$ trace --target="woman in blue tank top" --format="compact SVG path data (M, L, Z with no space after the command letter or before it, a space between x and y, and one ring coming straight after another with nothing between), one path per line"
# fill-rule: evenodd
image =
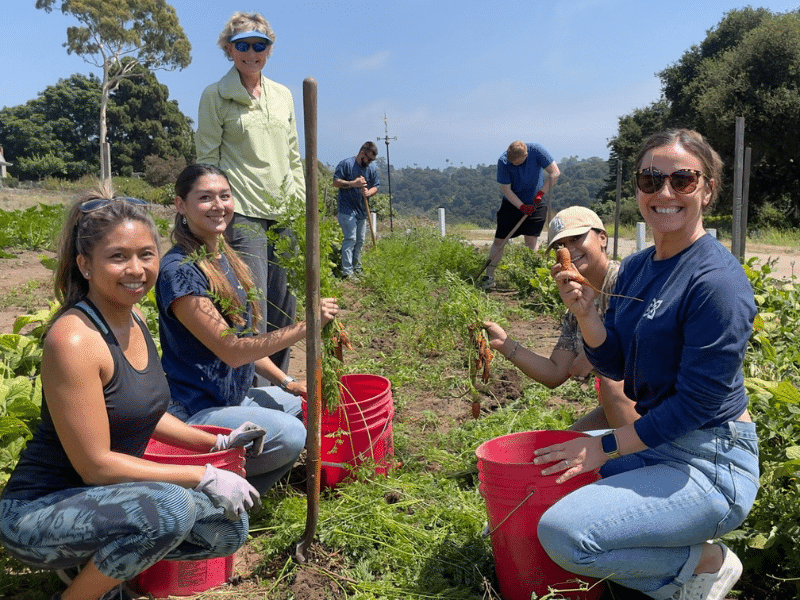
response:
M249 523L246 510L259 503L258 494L243 477L214 467L160 464L141 458L150 438L206 452L249 443L264 432L233 432L229 435L214 435L188 426L165 411L171 395L156 350L137 304L154 285L159 267L158 233L143 201L99 193L73 205L63 228L54 290L61 306L49 323L42 356L42 420L5 487L0 503L0 541L9 553L29 567L58 570L69 587L53 599L125 598L123 583L162 559L200 560L232 554L246 541Z

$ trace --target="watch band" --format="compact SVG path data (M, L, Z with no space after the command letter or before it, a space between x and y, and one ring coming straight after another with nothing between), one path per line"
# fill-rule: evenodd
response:
M281 389L286 390L289 384L294 381L294 378L290 376L286 376L283 380L279 385Z

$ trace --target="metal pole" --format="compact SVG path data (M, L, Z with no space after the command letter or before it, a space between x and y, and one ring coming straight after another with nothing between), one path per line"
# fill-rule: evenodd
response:
M306 78L303 83L305 148L306 154L306 310L307 335L306 339L307 365L307 510L306 528L303 537L296 547L295 559L303 563L307 562L306 552L311 544L316 530L319 514L321 466L321 439L322 351L320 305L320 261L317 148L317 84L313 78Z
M385 136L382 138L378 136L377 141L385 140L386 147L387 169L387 177L389 201L390 231L393 233L393 213L392 204L391 181L391 169L389 155L389 145L390 139L398 139L395 137L390 138L388 135L388 120L385 114L384 116L385 130Z

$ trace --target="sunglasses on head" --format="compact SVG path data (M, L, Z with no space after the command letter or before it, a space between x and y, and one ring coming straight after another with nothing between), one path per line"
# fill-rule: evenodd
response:
M249 43L245 41L238 41L234 43L235 49L240 52L247 52L251 46L254 51L258 53L264 52L269 45L269 43L265 42L257 42Z
M688 194L693 192L697 189L700 179L703 175L701 171L690 169L684 169L678 170L670 174L665 174L654 168L648 168L636 171L636 186L642 193L652 194L661 190L665 184L666 180L669 179L671 187L675 192L683 194Z
M123 201L134 205L147 206L148 203L140 199L128 197L116 197L111 199L95 199L86 201L79 205L79 210L85 214L101 209L109 205L113 202Z

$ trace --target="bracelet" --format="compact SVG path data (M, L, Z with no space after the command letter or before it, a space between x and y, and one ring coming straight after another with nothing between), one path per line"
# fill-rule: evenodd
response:
M514 346L512 350L506 358L510 361L511 361L514 356L519 348L520 344L518 340L516 340Z
M289 384L294 381L293 377L287 375L279 385L282 390L286 391L287 389Z

